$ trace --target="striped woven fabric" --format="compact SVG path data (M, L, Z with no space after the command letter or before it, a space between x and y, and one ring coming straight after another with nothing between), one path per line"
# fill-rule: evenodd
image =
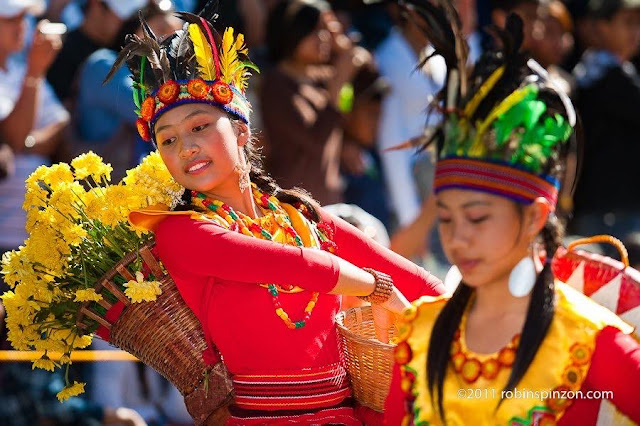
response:
M233 382L236 395L235 400L235 405L243 409L273 410L286 409L290 410L319 408L333 406L351 395L346 369L338 363L328 366L312 369L297 373L253 375L234 375Z
M437 162L435 177L434 190L436 194L445 189L455 188L476 190L503 196L518 202L529 204L539 197L547 199L554 210L557 202L559 183L552 179L546 179L506 164L491 162L485 160L455 157L443 159Z

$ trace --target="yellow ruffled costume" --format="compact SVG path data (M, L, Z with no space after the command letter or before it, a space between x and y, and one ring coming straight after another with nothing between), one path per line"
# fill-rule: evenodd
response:
M538 419L538 424L555 424L562 416L571 401L561 397L571 391L580 390L590 366L597 334L606 326L614 326L628 335L634 330L610 311L563 283L556 283L556 312L548 333L527 372L516 388L518 393L508 395L496 411L502 392L512 368L502 368L490 375L495 377L488 379L483 373L471 384L456 373L451 362L443 387L443 398L447 425L530 425L534 417ZM426 381L426 359L432 327L447 299L443 297L422 297L405 311L403 323L399 331L400 342L396 354L396 360L401 367L401 386L403 391L414 394L413 412L406 414L403 424L425 425L438 425L443 423L432 407ZM464 345L464 333L461 332L459 351L483 363L498 356L471 353Z

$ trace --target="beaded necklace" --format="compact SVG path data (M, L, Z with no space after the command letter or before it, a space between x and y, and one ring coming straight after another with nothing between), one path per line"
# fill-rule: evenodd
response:
M212 211L231 230L249 236L273 241L275 237L257 221L242 213L234 211L230 206L217 200L213 200L201 193L192 191L194 201L199 201L202 206ZM288 239L288 243L300 247L304 246L303 241L292 225L291 220L275 197L262 192L252 183L252 192L256 202L266 216L271 216L279 227L284 231ZM279 298L280 291L295 292L294 285L282 286L268 283L266 286L272 300L276 315L282 320L289 329L296 329L303 328L309 320L318 300L319 292L313 292L310 300L305 307L303 319L294 322L282 307ZM334 251L335 245L327 236L326 226L318 225L324 232L317 232L318 238L321 242L321 248L328 251Z
M502 368L511 368L515 360L517 350L520 340L520 334L516 334L507 345L496 354L481 356L482 360L473 354L469 353L466 347L465 335L467 316L467 311L462 316L459 328L456 330L450 353L454 370L469 384L474 383L478 378L482 377L488 380L495 379Z

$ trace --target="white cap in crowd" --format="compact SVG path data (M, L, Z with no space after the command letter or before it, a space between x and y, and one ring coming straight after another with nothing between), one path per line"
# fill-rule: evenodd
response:
M112 10L121 20L126 20L136 14L139 10L144 8L149 2L149 0L103 0L110 10Z
M25 11L34 15L38 15L44 12L46 6L44 0L0 0L0 17L5 18L12 18L19 15Z

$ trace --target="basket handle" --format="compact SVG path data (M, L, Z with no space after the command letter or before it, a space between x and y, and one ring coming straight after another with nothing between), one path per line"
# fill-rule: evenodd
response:
M629 267L629 261L628 254L627 250L622 242L618 239L612 236L608 235L597 235L595 236L578 239L572 242L568 245L567 250L569 251L573 250L577 246L586 244L599 243L609 243L617 248L621 256L621 260L625 267Z

